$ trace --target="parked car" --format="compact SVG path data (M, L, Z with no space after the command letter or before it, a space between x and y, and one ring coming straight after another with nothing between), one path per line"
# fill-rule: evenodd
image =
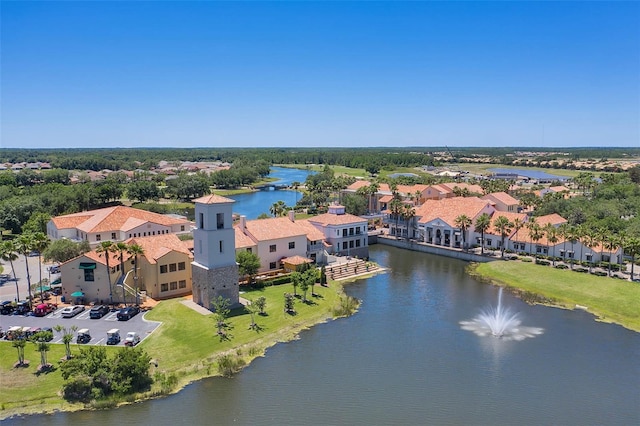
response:
M4 315L8 315L12 314L15 308L11 301L4 301L0 302L0 314Z
M110 329L107 333L107 339L106 344L109 345L116 345L120 342L121 338L120 339L119 329Z
M91 308L89 315L91 319L100 319L110 311L109 307L105 305L96 305Z
M55 274L60 273L60 269L58 265L53 265L48 268L48 269L51 274Z
M57 309L57 305L52 303L44 303L37 305L34 309L34 315L38 317L46 316L47 315L52 312L53 312Z
M128 332L126 337L124 341L124 345L127 346L133 346L137 345L140 341L141 340L139 335L135 332Z
M21 301L17 303L13 312L14 315L25 315L31 312L30 305L28 301Z
M6 340L15 340L15 339L23 337L22 332L23 327L19 326L12 326L6 331L5 336Z
M78 331L77 337L76 339L76 343L80 344L84 344L90 342L91 338L90 332L89 329L84 328L79 330Z
M117 314L117 319L120 321L126 321L138 314L140 310L138 306L128 306L130 307L121 308Z
M61 312L61 317L64 318L69 318L73 317L82 312L86 309L83 305L73 305L63 308Z

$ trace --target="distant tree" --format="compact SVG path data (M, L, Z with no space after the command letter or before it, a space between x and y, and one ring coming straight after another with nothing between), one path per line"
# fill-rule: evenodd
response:
M401 216L403 212L403 204L401 200L394 198L390 203L389 207L391 214L395 219L394 235L398 238L398 224Z
M15 269L13 262L18 259L18 251L16 246L13 240L7 240L0 242L0 258L4 261L9 261L13 273L13 277L16 287L16 301L20 301L19 289L18 282Z
M295 314L295 296L289 293L284 293L284 309L285 313L294 314Z
M227 320L231 312L230 307L230 299L219 296L212 300L212 307L214 311L214 319L216 323L217 333L221 340L231 338L227 330L231 328L231 326Z
M46 227L51 218L51 215L45 212L37 212L30 216L26 223L22 227L22 231L29 233L35 233L40 232L46 234L47 230Z
M266 314L265 313L266 303L266 299L264 296L260 296L254 301L255 305L259 310L259 314L262 315Z
M127 185L126 190L128 198L132 200L136 200L140 202L144 202L150 200L157 201L160 196L160 191L157 185L154 181L143 180L139 180L130 183Z
M30 310L32 305L31 282L31 275L30 275L28 258L30 253L35 249L35 243L33 234L21 234L16 240L16 244L15 246L18 252L24 256L26 271L27 284L28 294L29 294L28 299Z
M347 213L359 216L366 214L367 206L366 199L362 196L358 194L345 194L342 198L342 203L344 206Z
M25 359L24 350L26 346L27 341L25 336L23 332L19 332L14 335L12 342L12 346L17 349L18 355L18 359L17 366L23 366L26 364Z
M38 268L39 276L40 292L40 296L42 299L43 292L43 288L42 269L42 265L43 251L50 245L51 241L44 232L36 232L31 235L33 235L33 247L38 253Z
M286 205L282 200L279 200L271 205L270 209L269 209L271 214L275 217L279 217L284 215L286 211L287 206Z
M40 331L31 336L31 341L36 345L37 349L40 353L41 360L40 365L41 368L46 368L51 366L47 361L47 353L50 349L50 342L53 337L52 331Z
M91 250L88 243L89 242L85 241L78 243L74 242L68 239L53 240L48 247L42 252L43 258L47 261L53 261L59 263L63 263Z
M298 296L296 291L297 289L300 285L302 281L302 275L299 271L295 271L290 273L290 277L291 281L294 291L294 296Z

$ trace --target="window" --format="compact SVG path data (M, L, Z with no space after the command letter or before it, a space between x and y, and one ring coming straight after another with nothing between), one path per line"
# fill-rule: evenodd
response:
M111 234L111 239L114 240L116 239L116 234L117 233L113 232Z
M342 230L342 236L345 237L347 236L347 232L348 232L346 228Z
M223 229L224 227L224 214L222 213L217 213L216 216L217 229Z
M178 265L178 270L181 271L186 269L186 265L185 262L179 262Z
M360 247L361 245L361 240L359 239L357 240L356 241L356 247Z
M269 264L269 268L272 269L276 269L277 265L276 267L276 262L272 262Z
M167 273L167 265L160 265L160 273L162 274Z
M348 247L348 242L344 241L346 242L343 242L343 250L346 250Z
M181 289L186 288L186 280L180 280L178 283L179 288Z
M354 241L352 240L350 241L349 242L349 248L354 248Z
M203 213L199 213L199 228L202 229L204 228L204 215Z
M168 283L162 283L161 286L161 292L165 292L168 291Z
M94 273L94 269L84 269L84 281L88 281L92 282L95 281Z
M252 248L248 248L245 250L249 253L252 253Z
M288 243L289 249L295 249L295 242L290 242Z
M222 253L223 251L223 242L221 239L219 242L219 252Z
M176 290L177 288L177 282L170 282L170 290Z
M101 241L101 234L97 234L96 237L96 241Z
M492 239L488 238L486 241L487 246L491 246L492 244Z
M183 225L181 225L180 229L181 231L185 231L185 226Z
M170 264L169 265L169 272L176 272L177 268L177 265L174 263Z
M269 251L272 252L276 252L276 245L274 244L275 245L270 245L269 247Z
M349 234L350 236L354 235L354 228L349 228Z

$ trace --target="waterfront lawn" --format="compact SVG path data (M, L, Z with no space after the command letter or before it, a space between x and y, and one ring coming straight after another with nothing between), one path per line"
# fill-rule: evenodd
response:
M146 314L145 319L163 322L161 326L141 344L151 357L158 361L158 370L167 374L174 374L182 385L202 377L218 374L213 366L220 354L231 353L241 358L246 362L257 356L261 356L267 348L278 342L292 340L302 330L316 323L324 321L332 316L332 308L340 303L341 288L337 283L329 287L314 286L314 291L320 297L312 297L309 290L306 298L313 303L307 304L298 299L295 306L296 315L285 314L283 309L285 292L293 292L292 285L271 286L263 289L246 292L240 296L246 299L256 299L262 295L267 299L265 316L255 314L255 321L261 329L257 331L250 329L251 317L243 308L232 311L229 321L233 327L229 332L232 337L228 340L221 340L218 335L212 314L203 315L180 303L181 299L168 300L160 303L150 312Z
M58 394L62 387L64 381L59 368L61 360L65 355L65 348L63 344L51 344L50 349L47 355L48 362L54 365L54 370L45 374L37 374L37 370L40 360L40 354L36 349L35 344L29 342L25 348L25 359L31 361L28 367L13 368L17 360L17 351L9 341L0 341L0 418L4 418L13 414L24 413L38 413L69 409L72 405L63 400ZM81 345L71 344L72 354L79 352ZM108 346L107 351L118 350ZM81 403L76 406L82 407Z
M552 304L574 309L577 305L584 306L602 321L617 323L636 331L640 331L640 285L629 281L557 269L551 267L519 262L501 262L497 261L480 264L475 267L475 271L482 276L504 285L537 294L551 300Z

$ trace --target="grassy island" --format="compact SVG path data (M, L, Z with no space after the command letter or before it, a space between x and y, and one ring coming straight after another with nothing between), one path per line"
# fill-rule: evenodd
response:
M490 262L481 264L474 264L471 268L471 273L495 284L505 286L520 294L527 302L542 303L572 309L578 308L585 309L593 314L601 321L619 324L629 329L640 332L640 284L629 281L552 268L531 263L515 262Z
M0 342L0 375L2 382L0 389L0 418L21 414L29 414L111 407L121 403L151 398L176 392L192 381L211 376L233 374L255 358L263 355L268 348L278 343L296 339L301 331L314 325L349 313L349 308L355 310L358 305L353 303L345 309L345 300L350 299L342 293L342 283L330 282L328 287L317 285L306 293L307 302L303 301L300 289L294 306L296 314L284 313L284 292L294 293L290 285L272 286L246 292L240 295L245 299L254 300L261 296L266 298L264 314L257 313L253 315L256 326L251 328L252 315L243 308L232 310L228 320L232 327L228 333L228 338L220 338L212 314L204 315L180 303L186 299L174 299L161 302L151 311L146 313L145 319L162 322L161 326L139 345L154 359L151 373L156 381L147 393L129 396L124 400L99 401L89 405L68 403L59 395L63 382L58 362L65 355L64 344L53 344L47 356L56 368L46 374L36 374L39 355L32 343L28 344L25 351L26 359L31 360L30 367L13 368L17 357L16 349L7 341ZM72 353L79 353L79 346L72 343ZM124 350L120 347L107 347L108 351Z

